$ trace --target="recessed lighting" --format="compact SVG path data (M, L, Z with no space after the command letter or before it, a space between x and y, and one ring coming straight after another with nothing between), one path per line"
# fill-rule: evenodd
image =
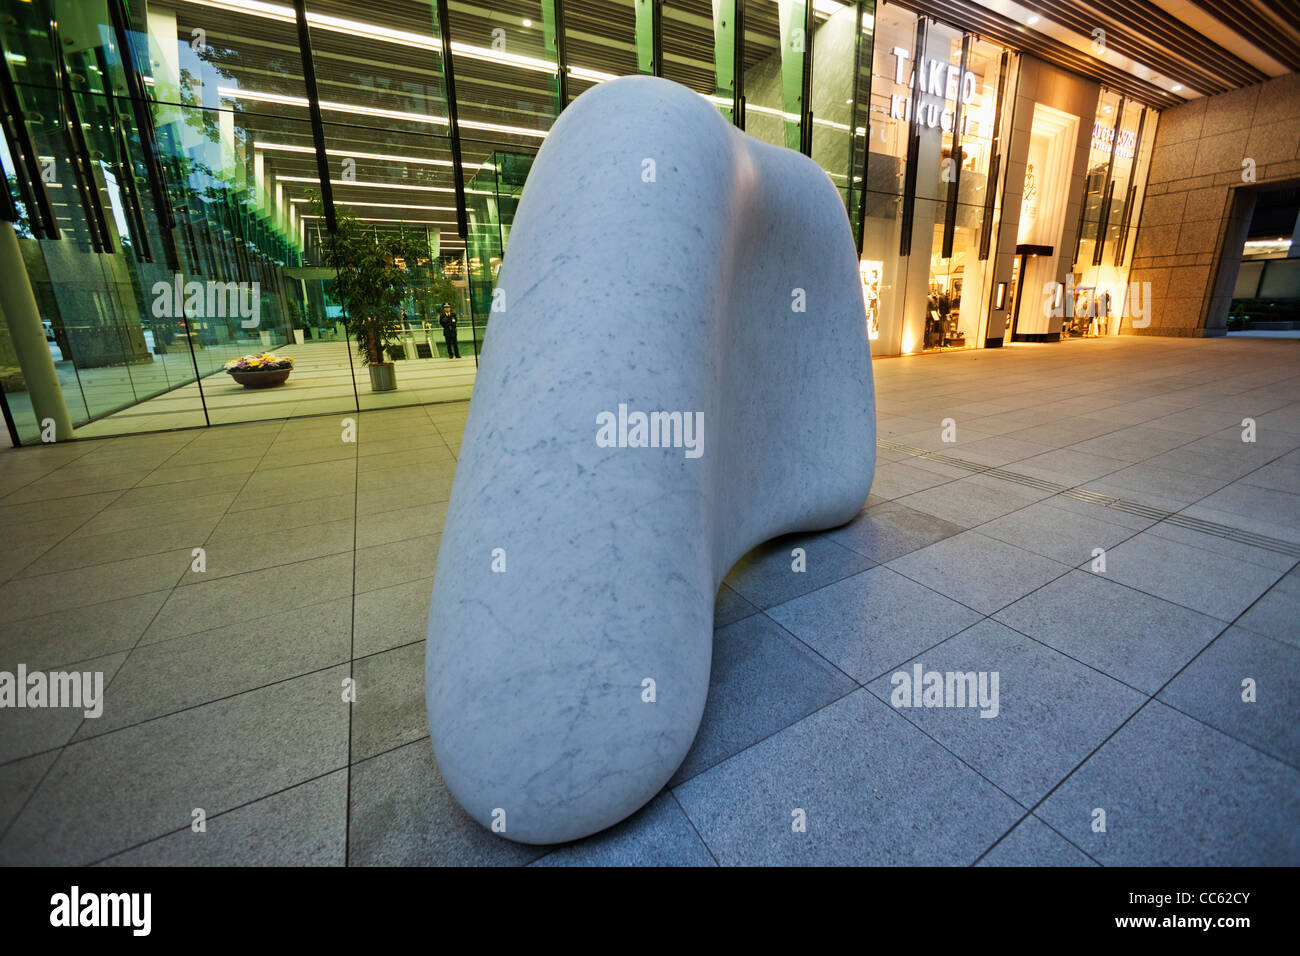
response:
M1173 92L1178 92L1183 89L1183 85L1180 83L1175 83L1171 88Z
M433 158L370 153L346 149L327 148L325 152L329 155L354 158L424 165L430 165L452 167L452 161ZM314 146L291 144L278 144L265 141L254 141L255 149L311 154L315 154ZM467 162L463 162L463 168L483 169L486 165Z
M1034 25L1039 21L1039 17L1036 15L1031 15L1026 22L1030 25Z
M455 193L454 189L450 187L431 186L408 183L359 181L355 180L331 179L331 183L334 188L345 186L379 189L397 189L427 192ZM278 175L274 178L281 182L319 183L318 177ZM465 193L472 194L493 195L492 191L465 188Z
M532 20L526 18L522 20L522 25L525 27L532 27Z
M410 204L395 204L371 202L356 202L351 200L342 204L350 206L363 206L381 208L401 209L431 211L456 211L456 207L445 207ZM293 204L305 204L310 201L305 198L292 198L288 201Z
M373 117L395 119L431 124L449 125L448 119L444 117L383 109L358 105L352 105L321 100L320 109ZM236 87L218 86L218 95L230 99L241 99L274 103L305 108L309 106L307 98L275 93L245 90ZM539 138L545 138L547 131L462 119L459 125L464 128L495 131Z

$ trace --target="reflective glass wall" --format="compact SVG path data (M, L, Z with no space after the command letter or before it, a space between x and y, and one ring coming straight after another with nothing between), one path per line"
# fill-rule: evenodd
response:
M861 269L870 335L876 355L979 346L984 340L992 279L992 237L1000 214L998 160L1013 57L1001 47L893 5L881 5L875 18L868 138L867 184Z
M896 5L858 0L399 0L379 6L332 0L0 0L5 128L1 148L18 249L6 268L28 279L37 311L0 320L0 380L21 441L40 440L52 396L65 408L75 437L327 413L468 398L492 312L492 293L520 192L536 151L564 106L599 82L633 73L664 76L707 97L725 119L760 139L804 152L822 166L839 192L860 253L865 321L877 356L982 345L997 285L993 276L1017 54ZM1126 277L1156 118L1154 112L1110 94L1100 103L1074 279L1099 297ZM294 359L289 378L275 388L251 388L227 373L227 365L267 352ZM57 394L30 395L23 363L52 364ZM10 327L20 321L47 344L21 357Z
M1102 89L1092 130L1085 198L1069 284L1070 306L1062 324L1062 334L1070 337L1119 334L1131 260L1159 113L1113 91Z

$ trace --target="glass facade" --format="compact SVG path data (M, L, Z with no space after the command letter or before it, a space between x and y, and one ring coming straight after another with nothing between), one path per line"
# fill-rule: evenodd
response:
M1000 338L1014 265L997 270L1019 54L901 6L866 0L516 0L492 3L402 0L376 7L336 0L0 0L6 122L1 150L18 248L3 267L27 275L36 311L0 317L0 383L20 442L47 440L63 406L76 438L468 398L515 209L535 153L564 106L598 82L633 73L663 75L707 97L724 117L756 138L804 152L823 167L841 195L859 249L865 320L876 356L976 347ZM1158 114L1134 101L1101 91L1070 279L1099 321L1063 325L1063 334L1114 333L1104 306L1123 294ZM247 389L224 372L228 361L268 350L294 358L294 370L283 387ZM389 285L362 295L355 281L368 251L380 251L373 278ZM30 343L39 321L58 389L50 388ZM441 321L444 302L459 319L451 329Z
M862 271L870 332L877 355L973 347L983 342L992 276L989 239L1000 213L997 171L999 112L1005 109L1006 72L1011 59L1001 47L887 4L876 18L871 96L867 196Z
M1062 324L1063 336L1118 335L1127 289L1129 272L1155 134L1158 112L1112 91L1102 89L1091 134L1085 197L1068 290L1070 306Z

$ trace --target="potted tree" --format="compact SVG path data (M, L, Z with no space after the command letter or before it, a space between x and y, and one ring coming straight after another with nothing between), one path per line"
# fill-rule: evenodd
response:
M324 235L323 256L325 264L335 269L337 278L328 286L328 291L344 308L343 324L348 334L355 340L359 357L368 370L373 391L387 391L396 389L395 364L389 360L390 350L400 342L400 306L416 285L419 276L421 256L428 257L427 244L423 238L407 230L383 233L363 227L345 207L338 206L335 232ZM324 215L319 196L312 196L312 206L317 215Z

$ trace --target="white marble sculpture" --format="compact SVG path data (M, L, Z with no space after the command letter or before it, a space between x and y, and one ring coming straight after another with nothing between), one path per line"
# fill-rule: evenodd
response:
M857 257L843 203L827 174L806 156L754 140L729 124L708 101L683 86L646 76L608 81L583 94L559 118L535 161L518 209L478 372L440 549L429 623L426 679L429 726L442 779L473 819L516 842L548 844L586 836L623 820L654 797L685 757L697 732L709 687L714 601L720 581L742 554L775 535L842 525L864 506L874 469L874 394Z

